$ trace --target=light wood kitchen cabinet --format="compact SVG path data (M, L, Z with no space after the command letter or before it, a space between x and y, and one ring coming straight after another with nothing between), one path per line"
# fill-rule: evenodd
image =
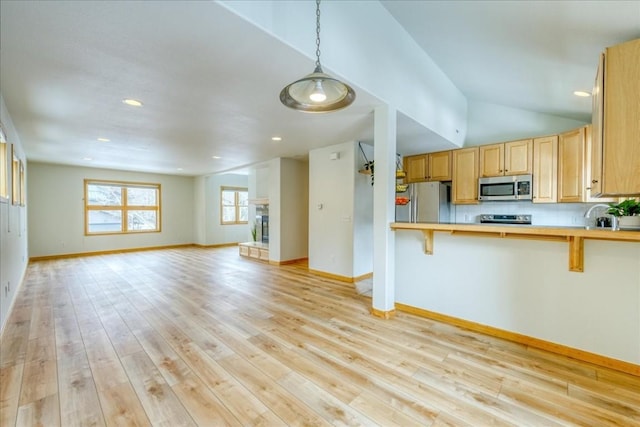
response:
M479 163L480 175L481 177L500 176L504 176L504 143L496 144L484 145L479 147Z
M475 204L479 203L478 199L479 151L479 147L477 147L455 150L453 152L452 203L457 204Z
M591 171L589 166L591 162L591 148L592 143L591 134L592 127L589 125L559 135L558 144L558 202L584 202L595 203L600 202L605 203L618 201L618 197L600 197L596 198L591 196Z
M557 197L558 179L558 135L548 137L536 138L533 141L533 203L556 203L558 199Z
M408 156L404 158L404 167L406 174L405 182L407 183L427 181L428 171L428 154L419 154L421 155Z
M591 153L591 195L596 196L621 196L640 195L640 111L640 38L622 44L607 48L601 57L593 93L593 137Z
M430 181L452 181L451 160L451 151L444 151L442 152L430 153L428 156L429 173L428 173Z
M532 174L533 160L533 139L521 140L498 144L493 144L481 146L479 154L480 160L480 176L485 177L496 176L513 175Z
M585 128L580 128L560 134L558 141L558 202L583 202L585 198Z
M451 168L451 151L439 152L404 157L404 166L406 174L406 183L414 182L435 181L449 181L452 179Z
M594 186L592 176L592 170L590 166L592 164L593 148L593 126L588 124L585 128L585 168L585 202L592 203L610 203L612 202L617 203L623 198L602 196L600 197L594 197Z

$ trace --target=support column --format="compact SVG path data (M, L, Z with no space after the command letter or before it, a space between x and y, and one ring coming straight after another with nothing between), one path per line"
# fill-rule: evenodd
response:
M374 256L372 300L371 314L388 319L395 314L395 234L390 228L390 223L395 221L395 192L396 150L396 110L386 105L375 109L374 116L374 206L373 220Z

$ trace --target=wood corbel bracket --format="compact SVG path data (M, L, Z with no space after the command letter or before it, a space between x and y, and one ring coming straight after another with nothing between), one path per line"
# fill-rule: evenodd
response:
M584 238L576 236L568 236L569 246L569 270L573 272L584 272Z
M424 253L427 255L432 255L433 253L433 240L434 230L430 230L424 229L421 231L423 232L424 242Z

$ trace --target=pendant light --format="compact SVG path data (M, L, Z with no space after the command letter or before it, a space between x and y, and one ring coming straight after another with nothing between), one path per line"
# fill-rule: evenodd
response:
M280 100L284 105L293 109L305 112L318 113L329 112L339 110L348 106L355 100L355 92L351 87L323 72L320 61L320 0L316 0L316 60L314 72L290 84L283 89L280 94Z

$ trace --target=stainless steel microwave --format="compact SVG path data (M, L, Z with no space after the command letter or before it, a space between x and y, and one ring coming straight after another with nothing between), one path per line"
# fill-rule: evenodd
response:
M481 201L503 201L526 200L532 200L532 174L527 175L520 175L493 177L479 178L478 183L479 188L478 193L478 199Z

